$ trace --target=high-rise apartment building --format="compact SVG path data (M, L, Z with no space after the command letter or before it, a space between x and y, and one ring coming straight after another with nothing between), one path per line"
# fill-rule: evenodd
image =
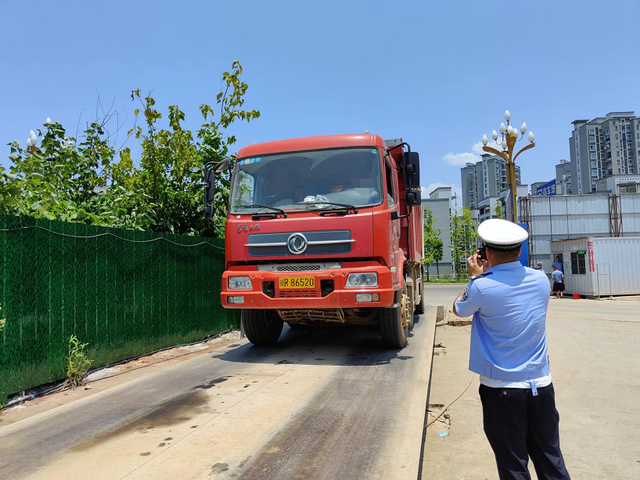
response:
M572 194L572 164L569 160L561 159L559 164L555 165L556 177L556 189L557 195L565 195Z
M485 199L491 197L497 197L508 188L506 172L506 162L498 156L486 154L482 156L482 160L476 163L467 163L461 170L461 179L463 202L463 207L478 208L480 202ZM520 186L521 180L520 167L516 165L516 184Z
M610 112L604 117L597 117L592 120L576 120L572 122L574 129L569 140L571 160L572 194L583 194L596 190L596 183L599 179L620 174L637 174L640 170L640 118L636 117L633 111L625 112Z

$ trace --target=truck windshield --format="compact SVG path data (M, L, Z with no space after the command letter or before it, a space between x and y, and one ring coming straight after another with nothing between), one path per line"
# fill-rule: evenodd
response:
M371 147L298 152L239 159L234 173L231 191L230 213L253 213L260 210L260 206L276 207L285 210L304 210L328 208L337 203L361 207L381 204L383 196L382 191L381 160L377 149Z

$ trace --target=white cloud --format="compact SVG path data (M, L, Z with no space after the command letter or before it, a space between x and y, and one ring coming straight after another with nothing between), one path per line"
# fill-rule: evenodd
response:
M484 153L485 153L482 149L483 146L481 141L473 145L472 150L475 155L481 155Z
M488 152L484 152L482 148L483 146L481 141L476 143L472 146L472 150L475 154L479 156L480 155L485 154ZM487 146L491 147L499 151L502 151L502 147L495 142L491 138Z
M484 154L482 142L478 142L472 145L472 152L454 153L448 153L444 155L443 160L447 163L453 166L463 166L467 163L475 163L481 160L480 155ZM500 147L491 140L488 145L497 149L500 150Z
M463 166L468 162L475 163L481 159L473 153L467 152L463 153L448 153L444 155L443 160L447 163L453 166Z

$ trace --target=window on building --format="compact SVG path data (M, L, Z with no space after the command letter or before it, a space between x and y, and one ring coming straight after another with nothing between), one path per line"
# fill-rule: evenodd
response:
M597 166L597 162L591 162L591 166L592 168L596 168Z
M591 136L593 137L589 137L589 142L591 143L595 143L596 139L595 136Z
M630 183L626 184L620 184L619 187L619 193L637 193L638 191L638 184L633 183Z
M614 130L617 131L618 130L618 126L614 124Z
M594 128L590 128L592 129L589 129L588 133L590 134L594 134L595 133L595 129Z
M615 134L615 139L618 139L618 134Z
M594 145L590 145L590 149L591 151L595 151L596 150L596 146Z
M586 274L585 251L578 251L574 252L571 252L571 274Z
M597 176L598 174L597 170L592 170L591 173L592 176Z
M590 156L591 159L597 159L597 153L591 153Z

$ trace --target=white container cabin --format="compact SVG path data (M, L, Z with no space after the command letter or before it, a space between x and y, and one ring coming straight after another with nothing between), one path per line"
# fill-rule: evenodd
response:
M554 261L558 255L563 263L563 271L565 278L566 294L577 293L581 295L598 297L624 295L640 295L640 237L583 237L563 240L550 241L551 253L550 262Z

